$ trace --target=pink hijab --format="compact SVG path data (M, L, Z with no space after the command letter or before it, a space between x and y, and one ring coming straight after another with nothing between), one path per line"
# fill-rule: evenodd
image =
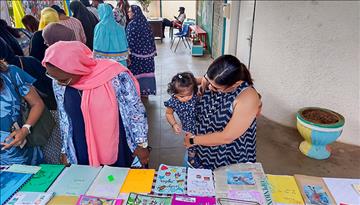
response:
M81 109L83 114L85 126L85 131L90 165L95 166L102 164L112 164L116 162L118 154L119 134L119 110L116 96L112 84L111 80L116 76L122 72L127 72L133 80L139 95L139 85L136 79L128 69L115 61L108 60L94 59L91 50L85 45L78 41L61 41L54 44L47 49L42 63L45 68L47 62L68 73L82 76L79 81L70 86L83 91L81 103Z

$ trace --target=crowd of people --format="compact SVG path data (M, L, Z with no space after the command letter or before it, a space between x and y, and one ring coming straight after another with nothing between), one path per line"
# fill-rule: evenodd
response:
M1 141L0 164L33 164L46 163L57 164L108 165L126 167L148 167L150 149L148 142L148 120L143 102L150 95L156 95L155 64L154 58L157 54L153 33L149 24L140 7L135 5L130 6L126 0L119 0L115 8L102 1L73 0L69 5L73 16L67 16L64 10L56 5L42 9L40 19L27 14L22 20L26 29L16 29L0 19L0 109L1 113L0 134ZM204 76L196 77L188 72L175 74L168 86L169 100L164 102L167 119L176 134L182 134L187 151L185 155L186 166L212 169L234 163L256 161L256 118L261 108L261 101L246 66L235 57L230 55L224 55L215 60L210 66ZM37 135L46 113L51 113L50 117L55 121L54 126L43 126L42 129L50 133L45 144L36 143ZM174 112L179 116L180 122L175 121Z

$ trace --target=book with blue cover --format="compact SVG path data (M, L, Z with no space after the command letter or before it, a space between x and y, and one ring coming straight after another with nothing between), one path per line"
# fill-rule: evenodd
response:
M66 169L62 172L62 173L50 188L49 188L48 192L55 192L56 197L58 195L76 196L80 195L85 194L88 189L100 171L102 167L94 167L82 165L70 165L72 166Z
M31 178L32 174L17 173L11 172L0 172L0 191L1 195L0 200L0 204L3 204L19 190L27 181Z

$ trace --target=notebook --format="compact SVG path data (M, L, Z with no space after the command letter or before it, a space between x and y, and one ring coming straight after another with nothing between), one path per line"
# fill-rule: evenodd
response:
M21 187L22 186L31 178L32 174L28 174L9 172L0 172L0 191L1 195L0 200L0 204L3 204L15 194Z
M308 176L302 175L295 175L295 179L297 183L299 189L306 205L315 205L319 204L324 205L331 205L336 204L336 203L333 197L328 188L321 177Z
M20 173L31 174L35 174L42 168L38 166L23 165L19 164L14 164L12 165L7 169L3 171L12 172Z
M44 164L40 164L41 169L29 180L29 182L25 184L23 188L19 191L28 192L46 192L47 190L56 179L62 171L64 169L64 165Z
M157 174L156 184L155 185L154 192L160 194L185 194L186 171L186 167L170 166L162 164L159 167Z
M215 197L201 197L195 196L179 195L175 194L172 198L172 205L216 205L216 201Z
M47 205L75 205L77 202L79 198L79 196L62 196L58 195L60 196L54 196L51 200Z
M215 191L213 177L212 170L206 169L193 169L189 168L187 174L187 194L191 196L215 196Z
M293 176L277 175L267 175L268 182L269 182L272 195L274 202L279 205L281 204L294 205L302 205L305 203L304 202L301 195L294 177Z
M261 163L240 163L226 166L219 168L214 171L216 198L228 198L236 200L240 200L258 203L259 204L273 204L271 193L267 180L262 167Z
M165 197L150 195L145 195L133 193L130 193L129 197L127 201L126 205L164 205L171 205L171 197Z
M129 168L110 167L105 165L101 170L100 172L86 193L86 195L93 196L109 198L115 198L118 196L119 192L124 182L129 170Z
M66 169L65 169L55 182L49 189L48 191L53 192L55 192L55 195L71 195L73 196L85 194L88 189L100 171L102 167L94 167L82 165L70 165L72 166Z
M150 193L151 191L152 186L155 173L155 169L130 169L123 185L120 191L122 193L128 193L132 192L141 193Z
M76 204L77 205L121 205L123 201L124 200L118 199L103 198L101 197L89 196L81 195Z
M360 204L360 193L359 193L354 189L354 185L360 185L360 179L356 179L338 178L323 178L323 179L329 190L333 196L337 204Z
M33 204L40 205L46 205L51 199L54 195L54 193L52 192L48 193L42 192L18 192L8 201L6 205L35 205Z

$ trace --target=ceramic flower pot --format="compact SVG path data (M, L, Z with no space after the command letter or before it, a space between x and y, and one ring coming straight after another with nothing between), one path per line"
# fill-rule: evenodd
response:
M344 125L345 121L343 116L333 111L327 109L315 107L308 107L300 109L297 113L297 128L302 137L305 139L299 146L300 151L305 155L311 158L318 159L325 159L329 158L331 154L329 144L335 141L341 135Z

